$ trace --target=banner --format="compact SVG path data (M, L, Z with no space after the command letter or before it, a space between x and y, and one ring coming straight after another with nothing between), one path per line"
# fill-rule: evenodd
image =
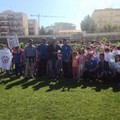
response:
M17 35L13 35L15 36L8 36L7 39L8 44L9 48L13 48L19 46L19 41Z
M12 54L9 49L5 48L6 49L0 50L0 68L2 68L6 70L10 70L10 68L12 60Z

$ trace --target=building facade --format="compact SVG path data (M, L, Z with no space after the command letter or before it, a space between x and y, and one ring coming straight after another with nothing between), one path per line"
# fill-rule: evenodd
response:
M82 31L78 30L60 30L58 33L59 37L69 39L72 41L81 41L82 39Z
M55 23L54 25L49 26L45 28L46 32L48 32L50 30L54 31L52 32L57 34L59 34L57 33L61 30L75 30L76 28L76 26L74 24L70 23L58 22L59 23Z
M39 26L37 20L33 19L29 19L28 23L29 29L29 35L32 36L38 36L39 34Z
M115 9L110 8L106 9L99 9L94 11L92 15L92 17L94 21L97 26L97 28L101 29L107 26L116 27L120 28L120 9Z
M3 36L12 35L17 34L19 36L28 36L28 19L26 14L21 12L16 12L9 10L5 11L4 10L1 14L0 12L0 35Z

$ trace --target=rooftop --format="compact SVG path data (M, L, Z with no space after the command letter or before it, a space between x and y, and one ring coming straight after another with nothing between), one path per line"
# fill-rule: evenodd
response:
M120 8L115 9L111 8L106 8L104 9L98 9L94 10L94 12L97 11L112 11L110 10L115 11L116 11L120 10Z
M57 33L80 33L82 31L78 30L61 30Z

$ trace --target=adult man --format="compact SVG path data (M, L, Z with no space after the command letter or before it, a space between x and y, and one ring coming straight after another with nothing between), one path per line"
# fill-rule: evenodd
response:
M52 42L51 40L51 44L49 44L47 49L48 57L48 74L49 78L53 78L57 77L57 70L56 66L58 57L57 54L58 54L58 50L60 50L60 46L56 44L56 38L53 38Z
M62 59L63 71L64 77L69 77L70 73L70 61L71 53L72 49L71 51L71 46L67 44L67 40L65 38L63 41L63 45L61 49L62 55Z
M41 44L37 47L37 52L38 58L40 62L39 63L38 76L39 77L45 76L47 72L47 50L46 39L43 39Z
M33 46L33 41L31 38L28 42L28 46L25 47L25 51L24 51L26 63L25 76L25 78L28 78L28 73L30 73L30 78L34 78L33 74L34 70L34 64L36 56L36 50L34 44Z

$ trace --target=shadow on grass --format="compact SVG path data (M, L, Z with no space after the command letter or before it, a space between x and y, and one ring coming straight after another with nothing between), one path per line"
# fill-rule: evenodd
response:
M34 86L32 87L34 91L39 90L40 88L48 86L50 88L45 91L48 92L55 90L60 90L60 88L62 92L69 91L72 89L74 89L78 87L80 87L82 89L87 89L85 88L90 87L91 89L97 91L95 92L100 92L101 90L105 90L111 88L112 88L113 92L119 92L120 90L120 86L117 85L119 84L114 81L109 81L105 82L101 81L92 81L88 80L90 81L82 80L82 79L78 81L76 81L71 79L67 79L51 80L46 79L48 78L43 79L39 80L41 79L30 80L22 79L18 79L20 78L13 75L11 75L7 76L9 75L0 74L0 79L1 77L0 84L1 84L5 85L5 89L11 89L12 87L20 85L23 88L21 89L25 89L29 87L30 86ZM5 79L5 78L10 78L6 80Z
M84 88L91 87L93 91L94 89L96 92L100 92L102 90L106 90L110 88L112 88L113 92L119 92L120 91L120 87L117 85L119 84L113 81L98 81L100 80L94 81L84 81L84 80L80 82L81 86L81 89L86 89Z
M112 81L106 81L108 82L104 81L97 81L99 80L95 81L92 81L88 80L90 81L81 80L77 81L70 79L65 79L67 80L62 80L55 83L56 84L51 84L49 85L49 89L45 91L48 92L49 92L53 90L57 90L62 89L62 92L69 91L72 89L74 89L78 87L80 87L82 89L87 89L85 88L90 87L91 89L97 91L95 92L100 92L102 90L106 90L110 88L112 88L113 92L119 92L120 90L120 88L117 83L116 83Z
M64 80L59 80L54 83L49 85L49 89L45 91L48 92L49 92L53 90L57 90L62 89L62 92L69 91L70 91L71 88L75 88L78 87L78 82L76 81L71 80L73 79L62 79Z
M13 83L7 85L5 89L9 89L15 86L21 85L22 84L28 81L29 80L23 79L21 79Z
M12 75L7 74L3 73L1 74L0 75L1 80L2 79L11 77Z
M36 80L29 81L25 83L24 83L21 85L22 89L25 89L29 87L29 86L33 86L34 85L40 81L39 79L34 79Z
M6 84L18 79L20 77L18 76L12 75L14 76L10 75L3 75L1 76L0 77L1 79L0 84L2 84L6 85ZM5 78L10 78L7 80L1 80Z
M50 86L48 85L52 82L49 80L43 80L45 81L40 81L37 85L33 86L33 90L35 91L38 90L43 87Z

